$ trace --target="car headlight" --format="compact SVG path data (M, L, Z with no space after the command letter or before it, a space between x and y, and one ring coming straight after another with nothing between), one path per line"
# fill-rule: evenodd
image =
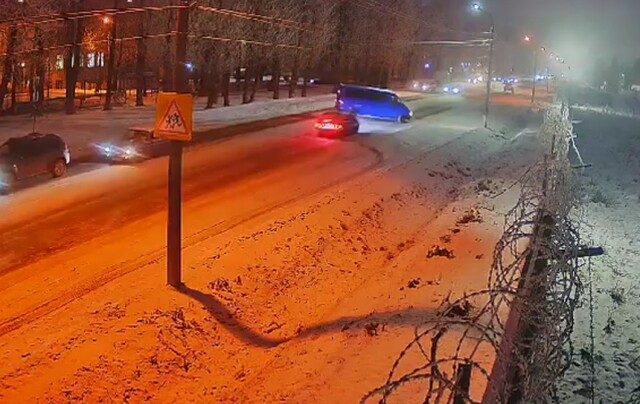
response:
M102 154L109 155L113 154L116 152L116 148L112 145L108 144L101 144L97 145L97 147Z
M458 88L454 88L453 91L453 93L458 94L460 91L460 89Z
M445 92L449 92L450 91L449 87L444 87L443 90Z

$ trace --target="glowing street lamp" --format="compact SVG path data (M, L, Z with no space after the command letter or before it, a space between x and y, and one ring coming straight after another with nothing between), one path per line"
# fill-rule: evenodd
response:
M529 42L531 41L531 37L529 35L525 35L524 40L526 41L524 42Z

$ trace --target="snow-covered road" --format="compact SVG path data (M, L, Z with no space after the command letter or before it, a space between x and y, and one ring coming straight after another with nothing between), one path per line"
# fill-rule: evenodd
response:
M185 155L184 289L180 292L165 287L165 249L166 159L156 159L134 167L91 167L64 179L28 189L0 200L0 209L13 212L0 218L0 249L8 254L0 255L0 401L27 402L36 399L96 401L148 400L196 402L354 402L382 381L402 346L412 337L414 327L428 320L445 296L484 288L493 245L501 233L502 217L519 191L509 187L538 156L537 139L524 129L534 126L538 118L517 107L494 107L492 124L498 131L481 130L481 103L456 97L430 97L412 104L418 119L409 125L365 123L363 133L345 141L321 139L309 133L310 121L303 121L196 147ZM455 253L449 258L426 259L426 251L439 244ZM479 220L463 225L457 220L470 208L482 213ZM484 386L472 386L477 394Z

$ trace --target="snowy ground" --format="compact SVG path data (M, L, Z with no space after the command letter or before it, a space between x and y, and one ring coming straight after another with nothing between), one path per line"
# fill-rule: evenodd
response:
M582 222L581 237L590 244L603 246L606 250L606 256L591 258L591 264L584 267L581 273L585 287L582 307L576 311L573 338L575 360L559 387L559 399L565 403L588 403L592 394L590 386L593 374L595 402L610 403L640 403L640 311L640 253L640 120L628 117L581 111L574 118L582 122L576 124L577 144L585 163L593 165L583 170L581 176L581 207L579 215ZM589 276L592 276L591 295L589 288ZM591 347L593 337L594 347L593 354Z
M151 160L137 167L110 167L19 193L0 201L5 209L25 207L18 219L1 219L2 250L11 252L0 263L0 402L52 401L271 402L355 402L383 381L400 350L413 336L414 328L429 320L445 297L485 288L493 247L502 232L503 216L514 203L519 189L513 184L539 156L537 140L531 131L540 118L523 108L499 104L492 109L492 132L482 129L481 103L460 98L443 108L423 99L412 104L419 116L411 125L373 125L348 141L320 139L309 134L310 121L300 122L192 149L185 154L184 288L179 292L165 286L165 159ZM105 196L89 185L96 180L109 182L115 191ZM435 245L452 251L451 257L426 257ZM473 209L478 219L464 224L459 219ZM414 402L416 395L398 397L398 402ZM471 387L478 398L484 386L477 384Z

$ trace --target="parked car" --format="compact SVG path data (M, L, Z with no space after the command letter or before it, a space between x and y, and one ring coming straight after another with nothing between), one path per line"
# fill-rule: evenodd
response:
M329 112L321 115L317 120L314 126L319 136L328 137L339 137L351 135L358 133L359 127L359 123L356 116L352 114L347 114L336 112Z
M340 85L337 91L336 108L339 112L358 115L359 116L386 120L390 120L405 123L411 120L413 113L409 107L401 101L399 97L393 92L389 90L377 88L351 85Z
M163 155L169 153L169 142L165 140L159 139L153 137L153 129L144 127L131 127L121 140L113 143L96 144L97 154L111 163L132 163Z
M55 177L63 176L66 172L67 166L70 162L70 155L69 150L63 139L54 134L31 133L25 136L10 138L0 146L0 192L6 193L12 191L17 181L48 173Z

